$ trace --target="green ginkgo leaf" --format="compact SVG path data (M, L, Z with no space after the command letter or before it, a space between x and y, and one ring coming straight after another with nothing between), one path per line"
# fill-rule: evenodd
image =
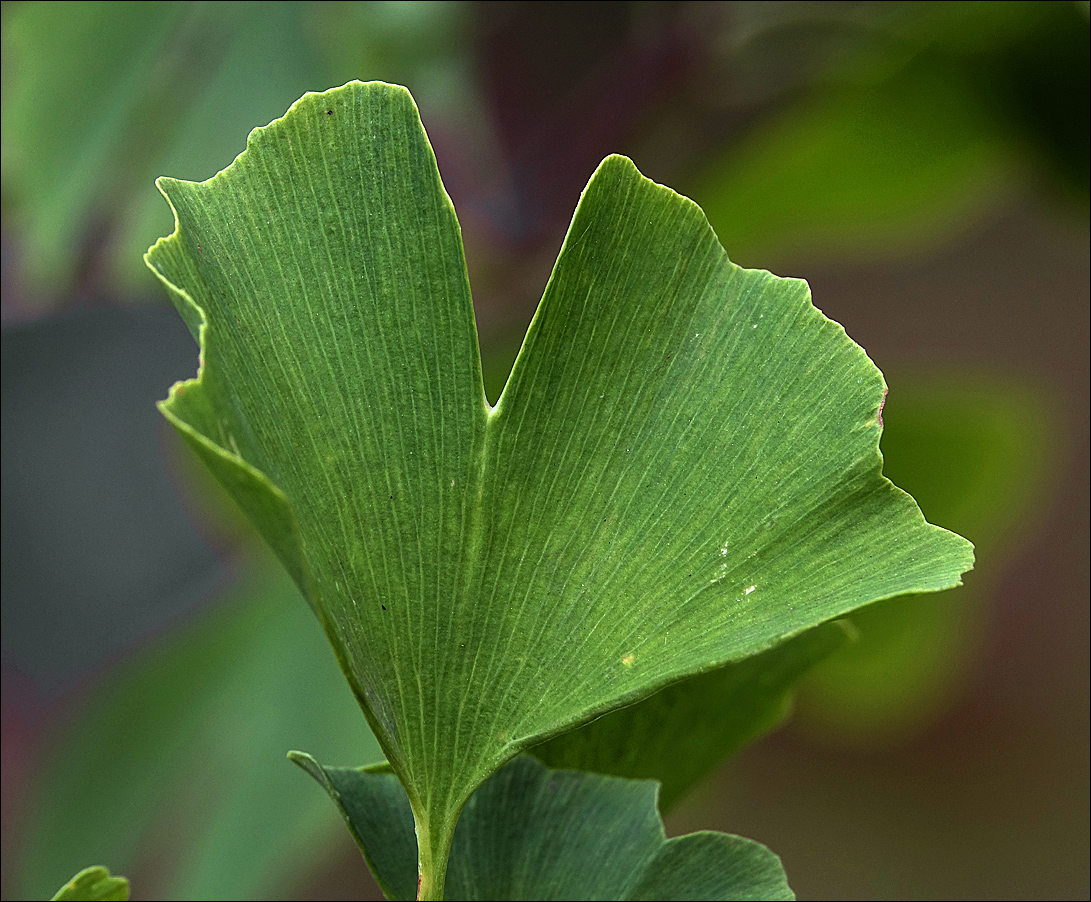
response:
M129 881L123 877L111 875L106 867L92 866L81 871L71 878L52 898L53 902L124 902L129 899L130 891Z
M651 900L794 899L779 858L761 844L741 837L706 831L667 840L657 809L658 787L654 781L625 779L567 770L551 770L525 754L508 763L472 795L455 831L447 883L450 897L465 900L526 899ZM384 893L393 900L414 900L417 887L413 814L403 789L385 765L359 768L324 767L305 753L290 753L290 757L321 784L339 808Z
M284 118L251 133L246 150L230 167L203 184L160 179L178 223L146 256L202 346L199 377L176 385L161 409L252 518L312 604L394 772L405 787L416 820L422 899L439 895L457 816L473 790L517 752L682 678L755 654L874 599L953 586L973 562L970 543L926 522L913 500L882 477L878 443L885 383L863 351L811 304L807 284L732 265L696 204L645 178L623 156L605 159L584 191L552 276L502 396L494 408L486 403L460 230L411 96L391 85L355 83L300 99Z

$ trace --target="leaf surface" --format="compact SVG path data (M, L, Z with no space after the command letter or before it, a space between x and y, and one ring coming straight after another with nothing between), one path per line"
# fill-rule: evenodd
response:
M107 869L101 866L94 866L82 870L64 885L52 898L56 902L124 902L129 899L130 891L129 882L125 877L112 876Z
M683 680L665 688L639 703L616 710L532 748L531 753L552 768L583 770L623 777L655 779L661 784L658 805L664 813L722 761L780 723L789 711L793 685L816 663L844 646L853 634L841 620L819 626L755 656Z
M648 780L634 780L546 768L531 756L516 757L482 785L470 799L456 828L447 880L448 896L468 900L523 899L793 899L780 860L760 843L727 834L703 832L667 840L657 810L657 784ZM294 752L289 756L323 786L340 809L381 887L391 900L416 898L416 865L413 815L406 794L394 775L379 768L322 767L310 756Z
M312 603L417 818L422 860L445 857L459 811L474 789L520 750L689 675L748 657L875 599L954 586L973 560L969 542L925 522L914 501L882 477L878 441L885 382L860 348L811 304L806 283L732 265L696 204L644 178L623 156L605 160L587 186L523 347L495 409L485 399L459 227L409 92L389 85L356 83L300 99L284 118L251 133L246 152L208 183L158 182L176 213L176 231L147 255L202 347L199 377L175 386L161 409L252 518Z

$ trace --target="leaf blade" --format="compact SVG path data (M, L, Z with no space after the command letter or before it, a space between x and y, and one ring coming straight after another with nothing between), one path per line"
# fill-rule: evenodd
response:
M111 875L106 867L92 866L81 871L71 878L52 898L53 902L125 902L129 899L130 891L129 881L123 877Z
M702 831L669 840L626 897L631 900L695 900L711 899L752 900L791 900L796 897L786 882L780 859L761 844L741 837L707 831Z
M583 720L685 675L745 657L875 598L953 585L968 562L968 543L926 524L912 500L881 478L877 419L885 389L881 375L841 328L812 307L805 284L732 265L695 204L642 177L628 160L615 156L604 162L585 191L538 314L491 420L485 480L495 498L492 541L479 596L522 598L530 624L497 624L509 657L529 654L536 637L555 629L553 649L574 659L604 622L604 643L585 656L596 664L573 685L564 684L564 657L538 666L529 679L557 678L546 697L568 701L585 690ZM576 721L561 711L479 696L479 705L508 703L520 737L542 736ZM888 547L879 552L904 569L870 579L860 545L877 525ZM746 373L760 361L778 362L786 343L800 358L787 392L764 373ZM632 679L641 647L655 657L652 674ZM922 568L892 546L919 542ZM711 400L735 418L727 429L708 408ZM797 512L775 526L785 493ZM830 545L830 537L852 532L855 544ZM757 399L741 412L729 392ZM947 558L941 572L927 573L937 552ZM669 634L671 643L662 650L645 647ZM528 677L518 668L506 680L515 686Z
M170 286L191 285L202 297L174 288L176 304L186 300L201 313L202 368L200 378L175 388L164 412L187 425L236 470L255 469L269 499L281 492L290 502L299 526L298 566L288 566L316 606L347 674L397 768L407 759L393 710L415 701L391 695L387 687L399 682L392 661L423 659L423 634L440 629L435 605L424 610L420 600L438 585L456 581L464 504L451 485L464 486L484 419L484 400L459 230L411 99L404 89L374 87L305 97L285 119L252 133L248 154L207 184L160 181L179 221L174 237L153 247L148 262ZM294 158L303 148L326 157L319 176ZM357 155L335 162L331 148L354 147ZM241 246L237 234L259 235L262 247ZM360 132L385 136L371 143L352 140ZM390 211L383 224L368 220L377 208ZM368 588L369 610L362 612L358 587ZM216 473L232 489L228 465L221 464Z
M705 832L667 840L656 808L657 786L653 781L609 777L575 771L549 769L528 755L513 758L472 795L456 828L447 881L448 896L460 899L794 899L778 857L757 842L724 834ZM323 786L344 815L377 881L391 899L413 899L416 891L415 865L412 853L413 818L405 794L392 775L379 768L324 767L309 756L294 752L291 758Z
M623 157L607 158L588 184L527 340L496 408L486 406L458 225L411 98L403 88L357 83L300 100L284 118L254 132L236 163L207 183L159 182L176 212L177 229L148 255L203 347L199 378L175 387L165 409L207 442L221 471L240 471L280 521L268 529L316 609L361 705L410 799L425 859L444 859L461 806L489 775L527 746L691 675L757 654L878 597L950 587L973 561L970 543L925 522L914 502L882 477L878 441L885 382L862 350L811 304L806 284L732 265L696 204L645 178Z

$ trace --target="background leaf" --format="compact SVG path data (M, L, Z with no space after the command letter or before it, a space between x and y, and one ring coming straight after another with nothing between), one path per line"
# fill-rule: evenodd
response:
M971 3L906 5L871 23L876 40L855 47L811 85L756 125L696 178L691 189L733 258L746 264L827 259L857 260L915 254L950 239L971 223L1008 202L1028 179L1028 163L1036 163L1067 201L1087 210L1089 118L1080 103L1057 108L1069 91L1086 90L1088 68L1087 27L1071 4L1014 2L997 7ZM813 33L800 50L816 43Z
M337 825L309 787L302 787L282 758L289 747L306 742L332 756L383 757L330 658L321 630L282 572L265 569L260 577L250 574L220 608L210 612L164 647L153 648L124 665L101 692L81 701L76 721L59 736L47 766L48 791L41 795L28 833L19 893L26 898L38 897L86 860L106 860L138 882L143 896L165 898L274 898L305 876L298 870L321 855ZM160 850L150 862L145 851L151 844Z
M26 4L5 18L3 55L15 62L11 90L6 77L3 111L3 175L6 202L12 199L25 203L24 236L31 250L28 256L29 277L49 294L71 281L78 258L72 251L110 179L109 170L123 156L122 135L144 111L148 84L165 61L162 55L185 10L184 4L116 4L91 2L68 8L53 4ZM98 48L103 64L91 66L81 49L89 42ZM147 152L146 144L129 144Z
M997 188L1010 185L1015 164L1013 150L969 86L932 58L915 58L891 72L816 94L781 113L716 162L694 188L720 238L737 259L752 263L792 249L818 259L833 254L859 260L896 246L904 253L957 231L984 206L998 203Z
M456 829L447 882L448 897L467 900L524 899L793 899L778 858L758 843L735 836L705 832L667 840L656 809L657 786L653 781L613 778L580 772L547 769L531 756L516 757L482 785L469 800ZM324 768L308 755L293 752L293 759L324 787L341 810L381 886L393 900L416 898L414 818L404 791L393 774L366 768Z
M234 158L249 129L278 115L306 89L343 82L367 70L387 78L418 81L427 94L459 106L466 86L456 54L465 42L466 5L458 3L367 4L313 4L290 1L264 4L163 2L154 4L87 2L71 8L47 3L22 4L5 11L3 41L5 64L3 118L5 214L15 214L21 226L25 286L33 303L52 307L68 291L90 288L155 293L156 287L139 261L147 246L171 227L170 215L146 184L163 172L194 179L223 168Z
M106 868L99 866L93 866L80 871L52 897L55 902L112 902L124 902L129 899L129 882L125 877L111 876Z

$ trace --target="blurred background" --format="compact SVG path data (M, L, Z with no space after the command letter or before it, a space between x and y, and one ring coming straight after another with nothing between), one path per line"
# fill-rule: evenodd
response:
M543 288L581 188L605 154L623 152L647 175L698 200L735 262L809 280L816 304L869 352L890 383L883 448L886 474L916 497L928 518L975 541L979 562L957 591L881 602L855 617L862 639L806 678L788 724L735 758L667 819L668 833L713 828L757 838L779 854L800 898L1088 898L1089 887L1089 3L1059 2L181 3L3 3L2 392L3 897L46 897L81 867L100 863L133 879L134 898L381 898L331 804L283 755L297 747L333 764L361 764L381 757L308 609L153 407L173 382L196 373L196 346L140 258L174 224L153 177L209 178L244 148L248 130L279 116L302 94L355 79L400 82L413 91L463 226L490 397L495 400Z

